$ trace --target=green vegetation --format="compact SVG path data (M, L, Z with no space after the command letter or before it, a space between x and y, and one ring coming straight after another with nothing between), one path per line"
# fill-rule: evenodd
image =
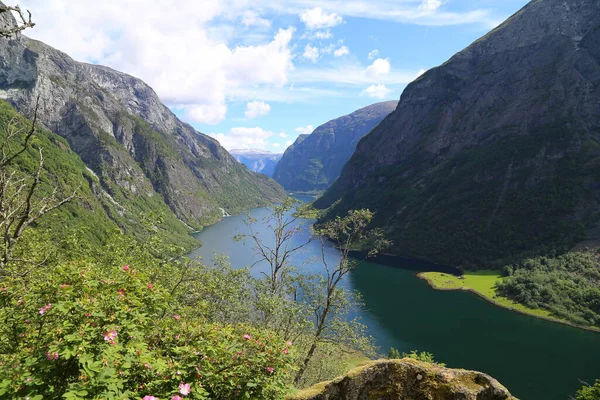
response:
M558 318L553 318L549 311L542 309L535 309L519 303L511 299L498 294L498 286L505 278L497 271L468 271L460 278L454 275L436 272L419 273L419 277L427 281L434 289L443 290L465 290L472 291L496 305L526 314L543 318L561 320Z
M500 268L505 264L551 252L564 253L585 237L586 225L597 218L598 203L595 193L586 182L600 180L600 146L593 135L572 130L569 119L543 127L528 135L509 135L488 145L465 149L455 156L432 165L419 151L407 156L394 164L369 171L359 189L345 186L345 180L339 180L314 204L318 208L330 208L327 218L332 218L351 209L368 208L376 212L374 225L385 229L387 236L394 242L393 253L468 268ZM552 174L535 160L543 147L547 154L563 154L566 147L576 149L567 156L553 158ZM364 154L366 145L348 163L347 170L360 173L369 162ZM586 145L576 146L572 143L582 143Z
M598 251L579 251L553 257L542 257L525 260L506 267L509 276L504 279L498 286L498 293L522 304L531 309L540 310L551 313L552 316L583 326L600 327L600 260Z
M390 359L397 359L408 358L429 363L436 364L443 367L445 366L445 364L436 362L433 354L426 352L418 352L417 350L413 350L408 353L404 353L400 354L398 350L392 347L389 352L387 358Z
M577 393L575 400L600 400L600 380L596 380L596 382L592 385L586 385L581 388Z

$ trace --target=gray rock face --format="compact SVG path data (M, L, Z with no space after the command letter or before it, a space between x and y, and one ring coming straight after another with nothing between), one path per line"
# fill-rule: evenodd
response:
M310 135L301 135L292 146L287 149L275 170L273 177L288 190L295 191L305 191L322 190L328 188L339 175L343 167L353 153L359 140L374 128L390 113L396 108L397 101L391 101L374 104L320 126Z
M405 89L397 109L360 143L336 184L316 205L326 207L341 199L331 215L342 213L351 208L368 207L377 213L377 225L384 227L395 244L395 252L406 255L427 258L444 263L482 265L515 259L525 254L539 254L550 249L564 250L583 237L587 225L595 220L600 201L599 173L600 113L600 11L597 0L537 0L531 2L503 24L440 66L425 73Z
M0 98L7 100L24 115L31 115L37 97L41 98L39 120L48 128L66 138L73 149L99 177L104 188L108 193L128 199L135 206L141 198L158 195L181 220L195 228L218 220L222 214L219 208L235 213L247 208L263 205L285 196L282 188L273 181L253 173L244 168L215 140L198 132L178 119L160 100L154 91L141 80L106 67L76 62L67 55L40 42L23 37L12 40L0 39Z
M510 400L517 400L499 382L487 375L479 372L446 368L409 359L400 360L383 360L370 362L351 371L346 375L329 382L322 383L289 397L288 400L331 400L335 399L354 400Z
M230 152L237 161L247 166L251 171L263 174L269 177L273 175L276 166L283 154L277 154L265 151L240 149L241 150L231 150Z

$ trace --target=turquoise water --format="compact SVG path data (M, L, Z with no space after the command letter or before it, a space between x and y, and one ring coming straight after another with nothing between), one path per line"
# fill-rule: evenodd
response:
M600 376L600 334L526 316L493 306L477 296L467 292L435 291L415 275L414 269L427 268L423 262L399 259L393 267L368 262L351 273L344 282L347 287L358 290L363 297L367 307L360 312L364 322L384 354L393 346L401 351L417 349L434 353L437 360L450 366L482 371L496 378L521 400L567 400L581 385L580 381L591 382ZM232 216L196 235L203 243L202 247L190 253L191 257L202 257L206 263L211 260L214 253L228 255L234 268L252 265L256 260L251 245L232 241L235 234L248 232L242 216ZM307 272L318 272L320 268L315 256L320 255L320 243L311 243L304 253L296 256L293 262ZM333 262L340 258L337 250L328 245L326 252L327 259ZM250 212L259 220L267 214L267 209L255 209ZM309 237L306 229L293 239L297 244ZM253 273L259 274L267 266L259 264L253 267ZM257 228L267 238L268 230L262 225ZM307 226L312 221L302 221Z

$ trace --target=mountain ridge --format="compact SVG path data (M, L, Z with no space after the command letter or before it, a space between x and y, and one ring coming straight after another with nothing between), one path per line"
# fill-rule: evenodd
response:
M394 253L457 265L474 266L499 265L526 256L543 254L551 250L565 251L584 238L586 229L597 220L600 194L593 182L598 180L600 121L597 111L600 100L600 11L593 0L543 0L531 2L501 25L439 66L424 73L404 89L397 109L359 143L355 153L334 185L315 205L321 208L330 208L328 218L352 208L370 208L377 213L375 225L383 227L394 242Z
M39 94L41 100L38 120L46 127L67 139L72 148L98 177L104 190L126 206L127 214L135 221L137 214L150 210L158 203L165 203L182 223L195 230L215 222L222 217L221 207L232 213L278 201L286 195L281 187L268 178L251 172L242 166L214 139L197 131L189 125L181 121L163 104L152 88L139 79L104 66L77 62L66 54L40 42L23 36L13 39L0 39L0 62L5 66L0 72L0 98L7 100L21 113L29 115Z
M302 135L286 150L272 177L288 190L297 191L315 191L327 189L339 175L344 165L351 156L358 141L367 134L391 112L395 109L398 101L387 101L373 104L359 109L347 115L336 118L318 127L309 135Z

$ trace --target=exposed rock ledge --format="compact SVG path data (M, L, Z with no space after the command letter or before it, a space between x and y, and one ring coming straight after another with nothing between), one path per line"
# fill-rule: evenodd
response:
M352 370L346 375L329 382L324 382L287 397L287 400L331 400L335 399L352 400L505 400L516 400L504 386L490 376L479 372L456 369L451 369L410 359L400 360L381 360L369 362Z

